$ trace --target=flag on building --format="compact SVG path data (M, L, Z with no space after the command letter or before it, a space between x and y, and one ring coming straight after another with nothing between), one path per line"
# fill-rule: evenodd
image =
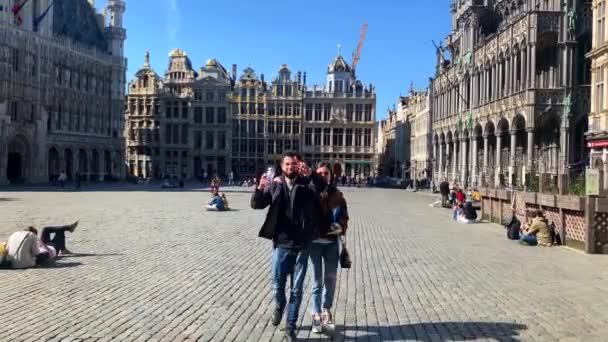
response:
M15 24L20 25L23 23L23 19L20 14L21 11L26 4L27 4L28 0L25 0L21 2L16 2L11 10L13 14L15 22Z
M34 28L33 28L35 32L37 32L40 24L44 19L48 13L55 2L55 0L53 0L49 5L45 11L39 16L35 17L33 21Z

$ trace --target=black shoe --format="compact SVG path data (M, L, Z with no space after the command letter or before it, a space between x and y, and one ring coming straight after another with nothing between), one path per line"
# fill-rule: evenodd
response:
M276 308L273 314L272 319L272 325L276 327L277 326L279 325L282 319L283 311L277 308Z
M293 329L286 329L285 336L286 334L287 341L292 342L298 341L297 340L297 335L295 330Z

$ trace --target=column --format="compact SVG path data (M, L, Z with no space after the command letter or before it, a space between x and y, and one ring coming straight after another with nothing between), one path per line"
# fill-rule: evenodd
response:
M526 160L527 166L527 170L532 171L533 163L533 156L534 136L534 129L532 128L528 128L526 129L527 133L527 162Z
M330 130L329 145L332 146L331 152L332 151L333 153L333 148L334 144L333 140L334 134L334 128L330 128Z
M437 161L438 169L438 177L440 178L442 177L443 169L443 143L439 142L439 156ZM440 179L436 180L439 181L439 180Z
M526 84L527 80L526 78L528 61L527 60L527 46L522 46L522 48L520 52L520 58L519 63L521 63L520 78L520 90L526 88Z
M466 143L467 139L463 136L460 141L461 141L460 156L461 162L461 166L460 168L461 172L460 177L461 185L463 188L466 184L466 178L467 174L466 169L466 162L467 152Z
M485 178L487 177L488 165L488 151L489 153L488 144L488 135L484 133L483 138L484 142L483 151L483 157L482 174ZM484 181L487 182L487 179Z
M478 178L477 171L477 137L472 136L471 139L471 147L472 145L471 154L471 182L474 187L477 187L477 176Z
M536 76L535 78L536 66L536 49L535 45L531 45L530 47L531 53L529 53L530 57L529 58L530 62L529 67L530 72L528 80L529 87L537 87L535 86L535 82Z
M453 138L452 149L452 180L456 181L457 180L456 175L457 166L458 162L458 156L456 150L458 142L458 140L454 139Z
M496 133L496 157L495 176L494 183L495 187L499 187L500 182L501 164L501 132L497 132L499 133Z
M513 177L515 173L515 169L516 147L517 132L515 129L511 129L509 133L510 133L510 151L509 172L509 182L512 186L514 184L513 179Z

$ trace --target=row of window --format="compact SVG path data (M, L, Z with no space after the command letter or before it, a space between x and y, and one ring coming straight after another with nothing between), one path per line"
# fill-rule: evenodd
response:
M194 89L194 98L196 101L217 102L225 102L226 100L226 93L225 91L221 91L217 92L209 90L204 91L203 89ZM204 93L204 98L203 96Z
M306 128L304 136L305 145L308 146L357 146L372 147L372 129L370 128L365 129L357 128L354 129L350 128L345 129L341 128Z
M256 154L260 157L264 155L265 140L255 139L245 139L241 140L232 140L232 153L234 157L239 154L248 155L252 155Z
M271 154L281 154L285 151L293 150L298 151L300 148L300 140L284 139L271 139L267 141L268 152L266 153Z
M205 124L225 124L227 121L226 107L205 107ZM203 107L194 107L194 123L203 123Z
M288 135L293 134L295 135L300 134L300 123L296 121L268 121L268 134L284 134Z
M211 131L207 131L204 135L204 149L210 150L214 149L222 151L226 149L226 132L222 131L216 131L218 132ZM203 132L199 131L194 131L195 138L194 145L195 149L199 149L203 147Z
M346 104L345 117L347 122L372 122L373 118L373 104ZM332 109L332 105L328 103L322 104L321 102L316 104L306 104L305 111L305 121L330 121Z

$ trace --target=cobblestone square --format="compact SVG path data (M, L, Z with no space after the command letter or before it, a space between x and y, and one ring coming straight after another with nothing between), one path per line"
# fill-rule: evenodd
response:
M226 189L233 211L219 213L203 211L200 206L210 197L200 189L162 191L155 187L138 188L130 185L121 190L69 192L41 191L0 192L0 240L5 240L12 231L30 224L39 226L68 223L80 218L80 224L74 234L68 234L68 247L77 254L59 259L57 267L22 270L0 270L0 341L282 341L282 330L270 326L270 314L273 308L269 272L271 242L256 237L266 212L249 209L250 191L242 188ZM352 270L340 272L335 310L336 340L387 341L462 341L466 340L515 341L608 341L608 260L606 256L588 255L566 248L524 247L507 239L501 226L486 224L464 225L452 222L448 211L428 206L435 197L396 190L346 188L351 218L348 241L354 264ZM313 340L322 338L310 333L310 284L307 280L301 315L299 338Z

